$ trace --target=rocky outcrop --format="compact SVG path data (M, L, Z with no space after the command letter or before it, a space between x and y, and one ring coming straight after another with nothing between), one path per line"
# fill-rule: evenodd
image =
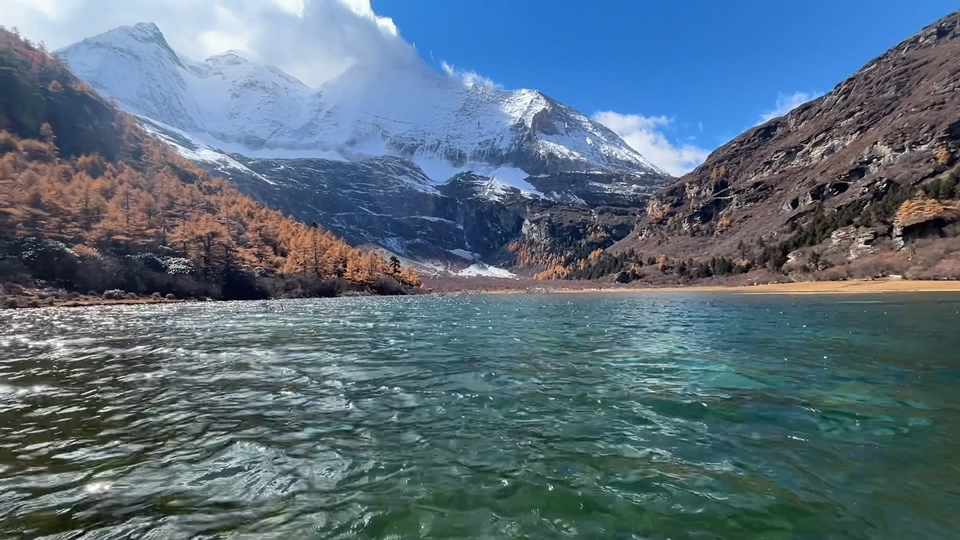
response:
M624 204L642 204L658 183L638 175L596 173L541 175L529 181L537 189L568 187L564 197L543 198L492 182L488 177L470 173L459 174L443 185L434 185L420 169L405 159L389 157L373 158L357 163L326 160L254 160L235 155L231 158L243 166L213 167L216 173L230 178L240 189L270 207L281 208L305 222L317 222L353 244L377 246L413 260L428 261L455 268L471 264L474 258L493 264L511 265L519 261L507 249L518 240L528 242L539 255L564 252L580 245L607 247L631 233L639 211Z
M848 260L854 260L876 253L876 241L881 232L876 229L852 226L848 226L836 230L830 235L829 246L832 250L839 251Z

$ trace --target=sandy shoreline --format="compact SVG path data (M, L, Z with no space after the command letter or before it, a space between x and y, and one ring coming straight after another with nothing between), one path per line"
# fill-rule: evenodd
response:
M541 286L532 285L527 287L518 286L498 288L494 285L475 289L467 287L434 292L443 296L476 295L549 294L704 294L781 295L856 295L865 294L960 293L960 281L918 281L889 279L885 280L860 280L782 283L747 286L726 286L720 285L698 286L649 287L609 286L587 287L565 287L555 282ZM178 304L192 301L179 299L175 300L150 298L107 300L95 297L84 297L74 300L52 299L33 305L20 305L20 309L34 307L82 307L123 305Z
M804 282L769 284L750 286L691 286L669 287L604 287L575 289L571 288L543 287L466 291L459 293L476 294L535 294L540 293L555 294L626 293L723 293L769 295L773 294L796 295L871 294L898 293L960 293L960 281L867 280L850 280L842 281Z

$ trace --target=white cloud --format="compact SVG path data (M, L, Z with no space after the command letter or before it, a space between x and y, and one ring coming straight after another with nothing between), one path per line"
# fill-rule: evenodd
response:
M470 86L483 86L489 88L493 88L502 89L502 86L488 78L484 77L473 71L467 70L461 70L446 61L441 61L441 68L444 73L449 76L461 79L464 83Z
M764 123L778 117L784 116L797 107L814 99L822 95L820 92L805 92L797 91L790 95L779 93L776 102L774 109L763 113L760 118L760 123Z
M189 58L199 60L233 49L248 52L253 59L278 67L312 86L318 86L356 63L393 65L409 62L424 66L415 48L403 40L397 27L391 19L377 15L367 0L0 0L1 25L18 28L23 35L34 41L42 41L52 51L121 26L145 22L156 22L173 49ZM593 118L610 128L649 160L672 174L678 175L690 170L705 159L709 152L691 144L672 144L660 130L671 122L667 118L600 112ZM441 71L470 85L501 89L495 82L472 71L459 69L443 61Z
M313 86L331 78L357 62L370 63L410 61L416 57L415 49L402 40L393 20L375 14L368 0L6 0L0 0L1 23L8 27L18 27L23 35L35 41L43 41L49 49L54 50L119 26L145 22L156 22L174 49L190 58L201 60L229 49L249 51L256 59L281 68Z
M672 144L660 129L669 125L672 121L665 116L647 117L640 115L626 115L613 112L599 112L593 115L593 120L604 125L616 133L628 144L651 162L672 175L679 176L691 170L703 162L709 154L708 151L691 144Z

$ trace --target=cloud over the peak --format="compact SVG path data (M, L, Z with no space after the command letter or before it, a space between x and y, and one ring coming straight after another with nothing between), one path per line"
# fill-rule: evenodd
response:
M488 78L480 75L474 71L468 70L462 70L445 61L441 61L441 70L448 76L460 79L469 86L482 86L492 88L502 89L502 86Z
M671 120L665 116L649 117L633 114L621 114L613 112L599 112L593 115L593 119L612 130L634 149L655 165L676 177L688 172L703 162L710 152L691 144L675 144L669 141L661 130L670 124Z
M798 91L790 94L779 93L774 108L761 114L760 119L760 123L764 123L774 118L784 116L799 106L821 96L821 92L806 92Z
M152 21L160 27L172 47L189 58L200 60L230 49L249 51L260 61L279 67L313 86L335 76L354 63L372 63L410 61L417 57L414 49L403 41L393 20L375 14L368 0L106 0L0 0L0 12L4 13L2 24L9 27L18 27L25 36L36 41L43 41L51 51L120 26Z

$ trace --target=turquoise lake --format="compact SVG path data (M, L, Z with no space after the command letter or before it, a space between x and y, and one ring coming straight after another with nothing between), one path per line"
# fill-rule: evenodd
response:
M0 538L114 539L129 538L379 538L884 539L960 539L960 295L766 296L650 293L377 298L0 311Z

